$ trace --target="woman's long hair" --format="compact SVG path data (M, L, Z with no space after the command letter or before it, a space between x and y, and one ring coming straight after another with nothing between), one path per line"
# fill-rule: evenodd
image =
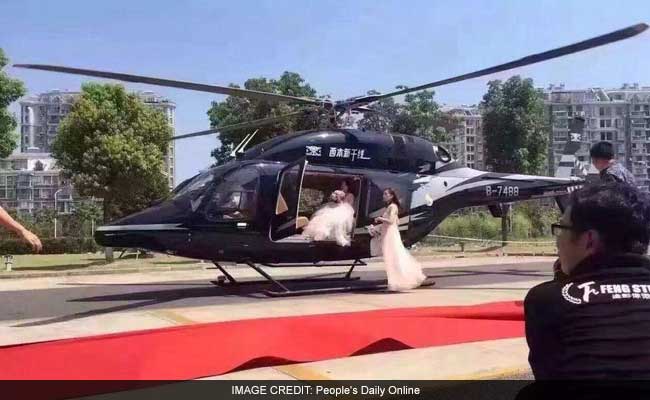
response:
M384 189L384 192L388 192L392 197L389 204L391 203L396 205L400 211L401 207L398 197L397 196L397 195L393 189L389 187L389 188Z
M340 185L341 187L344 182L348 189L348 193L356 194L355 182L351 179L349 178L345 178Z

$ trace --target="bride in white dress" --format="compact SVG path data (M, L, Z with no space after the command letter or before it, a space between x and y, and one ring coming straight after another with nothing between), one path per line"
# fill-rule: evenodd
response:
M353 208L355 199L354 195L351 193L352 187L352 182L350 179L346 179L341 182L340 190L344 192L345 196L344 201L351 205Z
M315 241L335 240L339 246L350 246L350 236L354 223L354 209L346 199L346 193L340 190L335 190L330 197L331 201L314 213L311 219L304 229L302 235L310 238Z
M399 220L398 215L399 201L395 193L392 189L388 188L383 191L383 199L387 206L383 215L375 219L375 223L381 223L378 233L376 227L372 230L381 235L381 251L385 265L388 282L388 289L392 291L399 291L412 289L421 285L426 278L422 271L421 265L410 254L403 245L399 231Z

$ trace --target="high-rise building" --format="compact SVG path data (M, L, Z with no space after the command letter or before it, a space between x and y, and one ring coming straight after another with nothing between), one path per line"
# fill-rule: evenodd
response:
M52 144L58 131L59 122L70 112L73 103L80 93L68 91L53 90L33 97L29 97L20 102L21 108L21 125L20 152L13 154L8 158L0 160L0 204L4 207L16 209L20 212L30 212L43 208L55 208L61 213L68 213L72 211L77 196L72 186L64 180L51 155ZM135 93L145 104L164 113L168 122L173 129L175 116L175 104L167 99L148 91ZM168 176L170 189L175 186L175 148L172 140L165 162L164 173Z
M448 147L450 151L457 160L468 167L483 170L485 169L485 152L484 139L482 125L482 117L478 107L474 106L443 106L441 110L454 116L458 121L458 126L450 131L450 142L441 145Z
M79 92L54 90L35 96L26 98L20 102L21 108L21 139L20 148L22 153L50 153L52 144L57 133L59 123L70 111L72 104L79 94Z
M70 213L73 209L73 205L76 195L71 185L61 177L60 170L56 168L54 159L47 153L37 153L31 152L13 154L9 158L0 160L0 205L5 208L15 209L21 212L31 213L35 210L42 209L57 209L59 213Z
M21 143L20 147L22 153L50 153L52 144L57 133L60 121L70 112L73 102L81 94L78 92L51 90L51 91L21 100ZM144 91L135 93L145 104L164 113L173 130L175 120L175 103L150 91ZM171 140L165 162L165 173L168 177L170 190L175 186L175 143Z
M176 106L175 103L164 97L157 95L154 92L148 91L138 92L135 94L146 104L153 108L162 112L166 117L168 122L174 131L175 119L175 110ZM173 139L169 144L168 151L165 160L165 170L168 177L170 190L175 187L175 142Z
M556 86L552 85L545 91L545 100L547 115L551 128L549 134L549 173L553 174L559 163L565 145L568 139L569 127L569 119L581 115L586 119L584 131L581 139L583 143L576 155L579 161L590 164L589 149L593 143L603 140L611 141L614 145L617 159L633 173L640 188L647 190L650 185L650 87L641 87L637 84L624 84L620 89L593 88L574 90L565 89L563 85Z

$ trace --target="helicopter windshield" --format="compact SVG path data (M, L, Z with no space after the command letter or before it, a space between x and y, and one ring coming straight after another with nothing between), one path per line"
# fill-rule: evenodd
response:
M223 179L216 186L205 209L205 216L208 221L238 220L253 218L256 207L256 194L259 181L259 172L257 168L253 166L248 166L236 170L224 176Z
M206 187L214 179L214 175L213 171L207 171L193 177L182 183L174 190L173 195L174 198L177 198Z
M172 198L177 198L193 192L202 191L211 186L211 183L218 177L219 177L232 168L227 164L225 164L220 166L211 168L200 173L184 181L176 187L172 193Z

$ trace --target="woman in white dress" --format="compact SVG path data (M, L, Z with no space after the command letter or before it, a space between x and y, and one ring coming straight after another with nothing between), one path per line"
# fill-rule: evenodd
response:
M348 179L345 180L341 182L340 190L344 192L345 196L344 200L353 207L354 207L354 198L355 200L354 194L350 192L352 189L352 181Z
M340 190L335 190L330 197L331 201L314 213L311 219L304 229L302 235L310 238L315 241L335 240L340 246L350 246L350 234L352 230L354 222L354 211L351 205L345 200L346 196L344 192Z
M386 188L383 193L383 199L387 206L383 215L375 219L375 223L381 223L379 230L381 237L381 252L384 260L388 282L388 289L394 291L401 291L415 288L421 285L426 278L419 263L410 254L403 245L399 231L399 220L398 215L399 205L399 201L395 193L391 188Z

